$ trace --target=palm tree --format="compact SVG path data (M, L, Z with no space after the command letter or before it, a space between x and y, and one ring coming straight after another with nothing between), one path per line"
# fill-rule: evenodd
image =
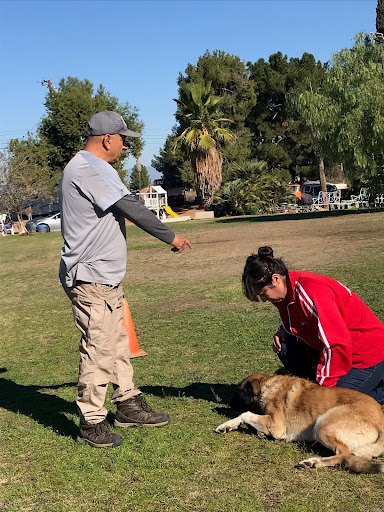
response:
M181 134L175 139L174 148L181 145L189 151L192 167L194 171L197 190L201 200L201 205L206 209L211 208L214 195L221 185L222 179L222 164L223 160L220 148L220 143L234 141L236 137L227 127L221 127L222 123L231 123L230 119L220 117L220 105L222 98L215 96L210 81L203 84L197 83L187 83L182 85L180 89L180 99L175 99L179 109L177 114L183 126L187 126Z
M249 160L237 165L233 172L232 181L225 183L215 197L215 210L219 216L224 215L249 215L269 212L273 207L278 205L281 201L291 200L289 191L287 185L290 179L290 175L288 171L276 169L269 169L266 161Z
M254 160L249 160L238 165L234 172L234 178L242 183L242 193L244 202L248 210L248 213L267 212L282 201L286 201L290 193L288 186L290 179L290 173L286 170L268 168L268 163L264 161Z
M243 215L247 213L244 207L244 203L242 191L242 184L240 180L235 180L224 183L223 185L215 196L215 216L221 217L222 216L230 216Z

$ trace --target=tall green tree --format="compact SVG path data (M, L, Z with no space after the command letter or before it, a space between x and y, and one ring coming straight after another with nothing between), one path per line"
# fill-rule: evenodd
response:
M22 218L21 213L36 197L49 197L57 186L60 177L57 173L53 172L49 164L50 155L49 148L43 144L39 144L31 135L26 140L22 141L14 140L10 142L6 153L0 153L0 210L12 214L17 215L21 230L22 232Z
M151 183L150 177L147 169L145 165L140 165L140 166L136 164L133 168L130 177L130 186L131 190L139 190L147 186Z
M384 36L384 0L377 0L376 17L376 31L377 35L380 34ZM384 43L384 37L382 37L378 42Z
M61 78L57 89L52 88L47 94L45 104L47 114L42 120L38 129L38 137L42 143L51 148L50 166L54 172L63 170L65 166L75 153L84 147L88 121L94 113L104 110L113 110L120 113L130 129L141 133L144 126L135 107L131 107L129 103L120 103L118 99L105 90L101 84L95 93L93 85L88 79L81 80L74 77ZM125 158L130 154L139 155L142 151L144 143L142 138L127 138L128 149L122 156L119 162L113 165L124 180L127 172L123 169Z
M171 135L167 137L164 147L159 150L159 155L155 156L151 164L159 173L161 173L163 178L175 182L183 182L186 187L192 188L196 187L194 174L190 160L181 146L182 145L175 145L175 141L177 137L176 132L176 128L174 128Z
M320 93L312 91L307 91L297 95L296 100L297 109L301 114L312 134L315 153L318 158L318 176L320 181L322 192L327 193L325 168L324 161L325 157L330 165L334 163L334 155L330 149L329 142L332 138L331 134L334 127L334 109L328 104L326 100ZM326 198L325 208L329 209Z
M309 91L299 95L298 105L305 121L317 134L320 149L325 160L330 164L336 162L343 163L345 174L352 187L359 188L362 184L374 187L377 182L383 182L384 151L383 147L384 133L384 84L382 78L382 61L384 53L384 47L373 43L367 34L358 34L353 47L334 54L330 68L320 88L316 91Z
M254 63L248 63L250 78L254 84L257 101L247 119L247 125L253 133L251 148L253 157L267 161L271 168L289 170L293 179L297 177L313 177L313 171L317 160L314 145L313 135L296 111L291 107L290 96L293 92L297 94L308 89L317 89L324 78L327 67L316 61L313 55L306 53L300 58L292 58L290 60L279 52L270 56L267 63L263 58Z
M249 80L248 71L244 63L236 56L217 50L211 53L207 52L199 57L196 64L188 64L184 73L179 75L178 81L179 93L186 85L194 83L203 85L210 81L215 96L221 98L220 108L222 117L233 120L230 126L232 132L237 136L236 144L227 144L221 147L221 151L223 159L222 172L224 181L230 177L232 165L237 162L250 157L250 143L252 135L250 131L245 125L245 119L256 102L256 95L253 85ZM193 186L193 172L187 155L180 150L175 153L172 151L174 139L182 133L188 126L185 122L183 112L178 109L175 114L177 124L159 154L153 161L152 165L167 179L174 177L181 178L188 185Z
M250 157L250 143L252 135L250 129L244 124L247 117L256 103L257 97L253 84L249 78L249 73L244 62L239 57L220 50L216 50L211 53L207 52L198 58L196 65L188 64L184 75L180 74L178 81L179 88L184 84L195 83L204 84L210 81L215 96L221 98L220 107L223 117L231 119L231 130L237 137L236 144L230 144L222 147L223 161L223 171L225 176L232 164ZM179 133L183 128L183 119L178 116L178 111L175 116L180 125Z
M210 81L204 84L196 83L183 84L180 88L180 98L175 100L178 105L178 114L186 128L175 140L175 147L180 146L185 148L189 154L195 175L195 179L202 206L207 209L211 207L214 195L220 187L222 180L222 160L221 145L225 142L233 142L236 137L227 126L232 121L222 117L220 108L221 98L214 96Z

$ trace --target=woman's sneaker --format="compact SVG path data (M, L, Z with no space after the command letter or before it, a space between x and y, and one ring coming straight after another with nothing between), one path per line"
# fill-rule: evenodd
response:
M123 428L134 427L161 427L166 425L171 421L169 415L165 413L160 413L154 412L146 402L142 394L139 394L125 401L117 403L117 411L114 426Z

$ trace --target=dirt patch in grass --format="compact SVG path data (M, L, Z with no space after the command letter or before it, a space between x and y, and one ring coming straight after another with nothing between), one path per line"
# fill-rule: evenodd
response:
M181 301L179 297L171 297L166 300L165 306L168 311L177 312L194 309L201 308L208 305L208 301L207 301L196 295L191 294L187 294L182 297Z
M231 226L226 225L224 229L205 229L202 222L200 228L189 233L181 226L177 229L186 235L194 246L192 250L186 249L182 255L172 254L168 248L149 249L138 252L128 250L128 268L127 279L132 283L143 282L143 274L146 282L158 282L169 283L181 280L186 281L205 280L212 286L215 281L232 276L241 276L246 257L255 252L261 245L270 245L274 250L275 256L282 257L290 269L303 269L316 271L317 267L340 265L361 265L364 258L364 253L384 241L384 219L381 213L330 218L309 219L298 222L292 220L272 222L239 222ZM152 267L151 275L145 270ZM130 268L136 271L130 272Z

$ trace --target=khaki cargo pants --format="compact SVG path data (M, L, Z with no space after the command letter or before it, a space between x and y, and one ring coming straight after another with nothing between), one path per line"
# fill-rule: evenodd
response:
M127 399L140 393L133 383L133 370L130 359L128 334L123 326L123 320L124 310L122 285L116 287L100 284L78 282L73 288L63 288L71 300L75 325L81 331L80 350L80 356L77 404L80 414L86 421L93 424L104 420L107 414L107 410L104 405L108 383L111 382L113 386L112 402L116 403Z

